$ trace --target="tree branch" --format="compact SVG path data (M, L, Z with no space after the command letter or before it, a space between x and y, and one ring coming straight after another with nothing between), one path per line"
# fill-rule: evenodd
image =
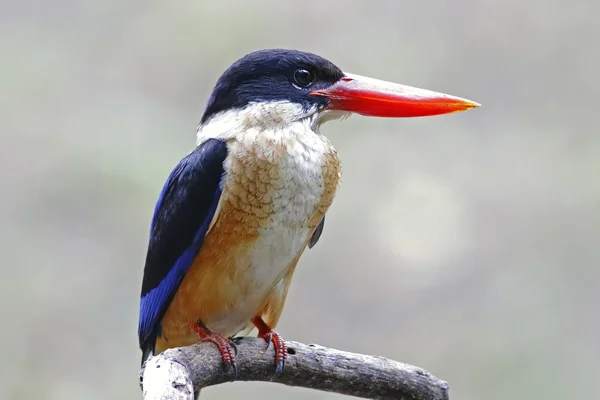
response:
M291 341L286 343L288 350L288 356L283 373L274 382L372 399L435 400L448 400L448 384L438 379L423 369L384 358L351 353L327 348L312 344L308 345ZM233 377L233 371L223 372L220 356L216 347L208 342L191 346L168 350L150 359L140 373L145 400L167 399L194 400L194 391L198 392L202 388L230 381ZM236 360L239 370L239 380L248 381L270 381L275 370L273 346L266 350L266 341L258 338L235 339L238 349Z

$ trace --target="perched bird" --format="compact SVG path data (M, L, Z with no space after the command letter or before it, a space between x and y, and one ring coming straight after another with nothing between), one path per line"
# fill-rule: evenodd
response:
M322 234L326 213L332 202L340 181L341 165L335 148L318 130L324 122L353 113L381 117L409 117L428 116L461 111L477 107L477 103L465 99L346 73L329 61L317 55L300 51L275 49L250 53L231 65L218 80L206 107L197 131L197 147L181 160L169 176L155 206L142 284L138 335L143 364L146 359L167 349L202 342L212 342L219 348L226 369L235 366L235 347L230 339L236 335L246 334L255 326L259 335L276 349L276 374L281 373L286 357L285 345L280 335L273 331L280 317L296 265L306 247L313 248Z

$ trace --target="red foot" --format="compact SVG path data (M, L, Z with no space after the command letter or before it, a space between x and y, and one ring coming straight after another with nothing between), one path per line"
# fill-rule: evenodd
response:
M218 348L222 358L224 370L226 372L231 368L233 368L235 381L238 377L238 369L235 360L235 356L237 353L237 348L233 342L219 334L211 331L198 322L199 323L189 323L190 327L197 333L201 342L210 342L215 344Z
M267 342L267 350L272 342L275 350L275 359L276 367L275 374L273 379L277 378L282 372L285 365L285 361L287 356L287 352L284 341L280 335L276 332L271 330L262 319L261 317L256 317L251 320L258 330L258 337L264 338Z

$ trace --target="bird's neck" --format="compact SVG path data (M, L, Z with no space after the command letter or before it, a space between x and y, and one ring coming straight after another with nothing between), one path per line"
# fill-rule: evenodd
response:
M197 143L199 144L210 138L219 138L227 141L235 139L248 134L252 135L261 134L279 136L287 136L288 133L295 136L310 135L318 134L316 113L307 113L299 104L287 102L253 103L241 109L228 110L215 115L199 126L197 134Z

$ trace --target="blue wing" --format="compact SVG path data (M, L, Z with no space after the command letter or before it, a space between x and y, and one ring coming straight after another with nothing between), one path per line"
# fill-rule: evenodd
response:
M324 226L325 217L324 215L321 221L315 230L309 241L308 246L310 250L318 241L322 233Z
M206 233L214 216L221 193L221 185L224 174L223 162L227 156L227 146L225 142L215 139L209 139L180 161L168 178L158 199L151 224L151 231L142 285L138 331L140 347L144 353L142 362L154 349L156 337L160 330L160 322L187 271L201 247Z

